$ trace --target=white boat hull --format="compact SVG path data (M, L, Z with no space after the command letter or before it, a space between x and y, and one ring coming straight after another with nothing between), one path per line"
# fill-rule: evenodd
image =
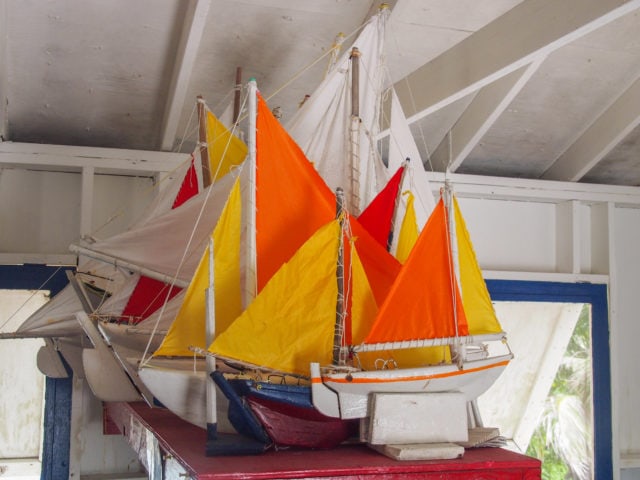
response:
M486 391L500 375L513 356L509 354L497 357L465 362L462 369L452 364L403 369L325 373L320 376L318 364L312 364L312 394L314 406L326 415L334 416L338 414L342 419L363 418L369 416L368 401L370 393L418 393L459 392L463 394L467 401L471 401Z
M166 331L161 331L154 335L151 342L149 342L150 333L141 333L135 332L136 328L126 324L121 324L106 322L103 321L98 323L98 327L105 338L107 338L109 343L124 347L129 349L138 351L142 353L146 350L150 353L154 352L160 345Z
M182 419L202 428L207 428L208 409L206 399L206 390L208 382L214 382L205 371L204 361L200 359L195 362L191 359L173 359L169 360L153 359L149 364L139 369L138 374L146 386L160 403ZM217 431L221 433L236 433L227 416L228 402L226 397L216 389L216 403Z
M145 385L159 402L181 418L201 428L206 428L206 421L207 413L205 395L207 376L205 371L196 371L185 369L172 369L146 366L137 372Z

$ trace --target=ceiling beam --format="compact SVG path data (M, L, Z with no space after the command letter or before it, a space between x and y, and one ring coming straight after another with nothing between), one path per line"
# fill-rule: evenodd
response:
M410 123L434 112L456 101L531 62L540 55L546 55L575 40L640 7L640 0L525 0L506 13L399 81L394 86Z
M23 143L5 142L0 142L0 167L30 168L53 171L61 171L80 172L87 167L92 167L96 173L120 175L146 175L172 171L179 165L190 158L190 154L119 149Z
M543 62L543 57L534 62L511 73L482 88L475 96L464 112L431 155L431 164L436 171L446 171L455 172L520 91Z
M610 203L621 207L640 208L640 188L636 187L568 182L544 181L545 180L469 175L456 173L426 172L432 192L437 196L447 180L454 185L456 195L460 198L477 198L482 199L524 201L547 203L557 203L575 200L586 204L603 203Z
M577 182L583 177L624 139L634 128L640 124L640 76L628 89L614 101L546 171L541 178L549 180L553 180Z
M181 114L184 108L189 82L195 63L197 54L207 22L207 18L211 0L189 0L182 28L181 36L175 58L175 63L167 97L167 102L165 106L162 126L160 150L169 151L173 150Z
M0 2L0 31L3 34L0 34L0 142L9 138L8 125L8 66L7 68L8 60L7 50L8 34L7 23L6 2Z

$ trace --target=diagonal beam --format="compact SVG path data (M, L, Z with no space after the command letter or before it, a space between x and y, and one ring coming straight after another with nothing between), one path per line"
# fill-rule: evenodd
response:
M582 134L555 162L542 176L543 179L577 182L581 179L636 127L640 124L640 76L629 88L612 103L610 107L597 118Z
M189 0L176 56L175 64L168 92L163 118L160 150L169 151L173 149L178 125L185 102L189 82L195 63L197 54L204 30L207 24L207 17L211 0Z
M511 73L482 88L476 95L465 111L435 150L431 158L431 162L435 171L446 171L455 172L458 168L516 96L543 62L544 58L540 58L534 62Z
M533 61L537 56L546 55L575 40L640 7L640 0L525 0L509 11L396 83L394 86L408 119L411 123L442 108Z

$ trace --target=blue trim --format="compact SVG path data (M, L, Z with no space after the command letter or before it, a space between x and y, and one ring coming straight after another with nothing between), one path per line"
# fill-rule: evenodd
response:
M56 295L68 282L66 274L66 270L74 270L76 267L58 267L36 264L25 264L23 265L0 265L0 288L5 289L21 289L28 290L43 289L51 291L51 296Z
M43 447L42 458L41 480L53 480L69 478L70 438L70 425L72 402L72 391L73 379L71 375L67 378L55 378L46 377L45 398ZM71 372L71 369L67 367L67 371Z
M44 431L43 442L41 480L55 480L69 477L70 439L70 427L73 379L71 370L62 357L61 358L70 377L61 379L57 379L46 377L45 390L45 402L43 426ZM43 265L26 264L24 265L0 265L0 288L5 289L35 290L42 289L50 291L53 298L68 282L65 270L73 270L73 267L55 267Z
M595 479L613 478L612 447L612 413L608 307L608 294L607 285L601 284L522 281L486 280L492 301L523 301L589 303L592 308L592 329L591 334L592 346L593 396L594 434L594 447Z

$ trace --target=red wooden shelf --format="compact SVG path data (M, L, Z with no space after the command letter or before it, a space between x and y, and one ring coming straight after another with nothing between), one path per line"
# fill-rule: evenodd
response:
M229 480L246 479L293 479L314 477L337 478L348 480L381 479L479 479L496 480L519 479L532 480L541 478L541 464L539 460L499 448L485 448L467 449L463 457L455 460L397 461L375 452L364 445L345 445L329 450L293 450L270 451L261 455L245 456L207 457L205 453L206 434L204 430L183 421L166 409L152 408L143 403L107 403L105 410L109 423L125 436L130 436L131 425L141 425L153 433L158 440L162 451L174 457L194 479Z

